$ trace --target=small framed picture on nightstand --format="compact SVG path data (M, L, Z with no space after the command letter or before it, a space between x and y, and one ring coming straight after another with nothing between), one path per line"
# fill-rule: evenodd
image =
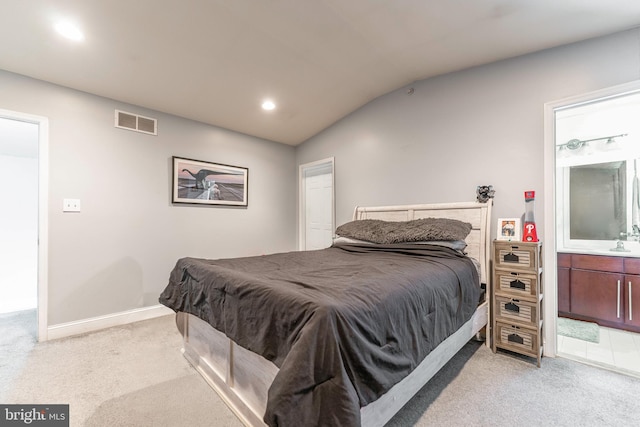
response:
M498 218L497 235L497 240L516 241L521 241L521 227L519 218Z

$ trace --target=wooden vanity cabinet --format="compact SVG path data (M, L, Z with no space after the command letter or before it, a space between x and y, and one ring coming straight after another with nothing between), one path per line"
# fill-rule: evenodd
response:
M640 332L640 258L632 258L591 255L558 253L558 314L562 317L566 317L596 322L604 326Z

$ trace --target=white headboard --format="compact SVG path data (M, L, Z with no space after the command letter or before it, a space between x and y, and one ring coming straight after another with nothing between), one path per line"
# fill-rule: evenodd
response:
M466 202L408 205L371 207L355 207L353 220L370 219L378 219L388 221L405 221L423 218L451 218L470 223L473 228L466 239L467 245L466 251L470 257L477 259L481 265L481 282L489 284L488 280L490 269L490 263L491 251L490 246L491 200L487 203Z

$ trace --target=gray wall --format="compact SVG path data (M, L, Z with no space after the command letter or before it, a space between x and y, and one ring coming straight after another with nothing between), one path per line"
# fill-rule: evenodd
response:
M186 256L212 258L244 256L292 250L296 249L296 187L295 148L270 142L214 127L57 86L0 70L0 108L49 117L49 278L48 324L53 325L157 304L158 295L166 285L169 273L178 258ZM248 209L171 205L171 159L173 155L240 166L249 168ZM114 109L120 109L158 119L158 137L114 128ZM82 213L62 213L62 198L81 198Z
M496 190L494 217L519 216L524 211L523 190L538 190L536 213L541 233L543 205L543 104L551 101L640 79L639 30L633 30L413 83L416 92L407 96L406 87L378 98L297 148L278 144L0 71L0 108L48 117L50 121L49 260L49 325L53 325L155 304L176 259L183 256L218 258L294 250L296 243L296 165L335 156L336 222L340 224L350 220L354 205L369 205L474 200L477 184L493 184ZM249 168L249 209L176 206L170 204L171 155L215 161ZM113 128L113 116L115 108L157 118L159 135L155 137ZM81 214L62 213L62 198L79 198L83 202Z
M536 190L536 216L539 237L544 226L542 219L544 201L543 186L544 103L640 79L640 29L620 33L420 81L376 99L298 147L296 154L298 165L331 156L335 157L336 225L350 220L355 205L378 205L475 200L476 185L492 184L496 190L494 217L518 217L524 213L524 190ZM407 95L407 87L415 88L413 95Z

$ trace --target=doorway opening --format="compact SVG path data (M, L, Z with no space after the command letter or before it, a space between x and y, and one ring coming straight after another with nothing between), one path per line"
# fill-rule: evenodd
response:
M554 295L545 300L546 319L545 342L553 344L553 354L640 377L640 178L640 128L636 119L640 112L640 83L633 83L568 99L547 105L545 119L545 239L552 250L547 249L545 279Z
M304 164L299 167L300 204L299 211L299 250L307 250L323 249L331 246L335 227L334 188L334 158L330 158Z
M0 270L0 325L4 333L9 328L17 328L34 340L43 341L47 339L47 211L48 120L42 117L5 110L0 110L0 187L5 204L0 215L0 258L4 267Z

